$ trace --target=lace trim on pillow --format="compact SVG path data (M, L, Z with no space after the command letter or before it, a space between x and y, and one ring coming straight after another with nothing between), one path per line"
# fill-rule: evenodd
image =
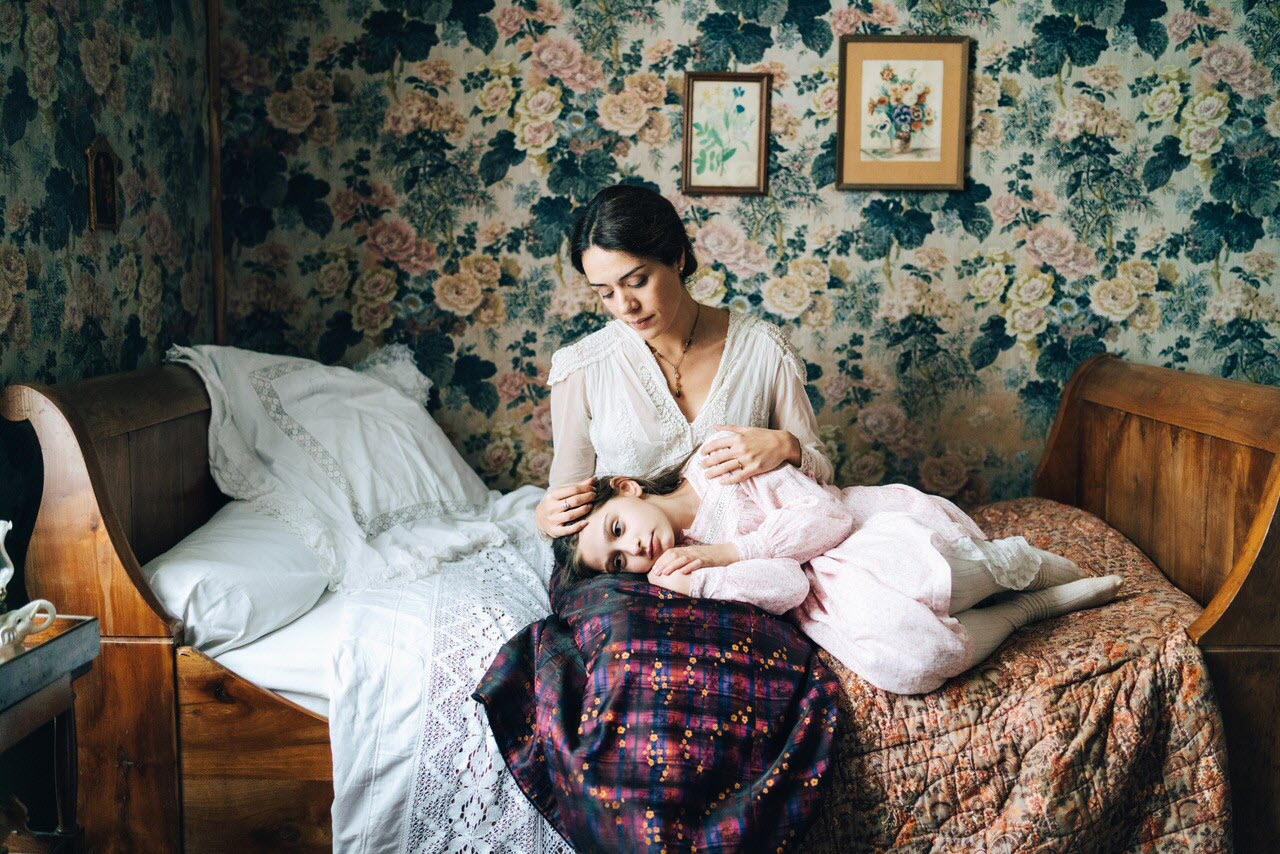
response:
M337 551L331 524L323 520L309 504L300 498L288 497L279 493L272 493L254 498L251 505L260 512L285 524L308 548L316 557L321 568L329 579L328 588L333 591L339 589L343 574L337 559Z
M555 351L552 356L552 362L547 382L548 386L563 380L572 372L600 361L616 348L621 340L615 328L610 324L573 344Z
M428 403L432 383L418 368L412 352L407 345L400 343L385 346L375 351L354 366L354 370L367 376L371 376L394 388L424 406Z
M258 369L250 374L250 382L268 415L285 434L309 455L327 477L336 485L349 500L355 521L368 536L370 520L368 515L358 502L351 484L342 471L338 461L319 441L285 410L274 383L279 378L298 371L315 367L314 362L293 363L285 362Z
M438 501L424 502L385 512L371 519L368 512L360 505L350 482L343 472L337 460L319 441L285 410L274 384L279 378L294 372L314 367L314 363L280 363L253 371L250 376L251 384L264 408L275 424L311 458L348 499L353 517L367 538L372 538L399 524L456 513L470 513L478 511L479 506L466 502Z

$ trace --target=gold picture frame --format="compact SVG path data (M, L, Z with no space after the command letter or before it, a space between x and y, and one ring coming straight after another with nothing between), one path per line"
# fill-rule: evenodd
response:
M106 230L114 232L118 230L121 222L121 213L118 181L120 161L105 137L100 135L95 137L86 150L87 166L89 227L91 231Z
M971 39L960 36L845 36L840 40L837 139L837 188L865 190L960 190L965 183L965 142L968 119L968 68Z
M768 190L768 172L772 75L767 73L723 72L690 72L685 76L683 133L682 192L687 194L765 195Z

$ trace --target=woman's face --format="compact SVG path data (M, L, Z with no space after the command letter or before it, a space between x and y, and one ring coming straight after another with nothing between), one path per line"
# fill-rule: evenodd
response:
M648 573L661 553L676 544L676 533L668 516L651 502L641 497L643 493L633 481L625 481L619 488L619 493L597 507L589 517L587 525L579 534L579 553L584 566L599 572Z
M647 341L666 333L685 335L684 323L675 324L684 303L685 290L679 272L683 257L673 265L665 265L658 261L615 250L607 250L592 246L582 254L582 264L588 281L599 296L610 314L629 325Z

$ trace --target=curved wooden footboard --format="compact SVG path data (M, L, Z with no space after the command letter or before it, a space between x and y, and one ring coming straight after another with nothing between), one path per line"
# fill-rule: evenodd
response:
M1276 524L1280 485L1280 389L1129 363L1112 356L1098 356L1079 366L1067 387L1035 480L1035 494L1080 507L1107 521L1141 548L1174 584L1200 602L1205 610L1187 630L1205 654L1225 724L1237 849L1244 851L1280 851L1280 729L1274 724L1280 704L1280 525Z
M197 375L185 367L163 366L57 386L13 385L0 398L0 414L10 420L32 422L45 463L42 497L24 567L27 594L52 600L62 612L98 616L103 650L92 671L76 683L80 810L88 851L139 852L329 850L332 777L326 721L251 684L196 651L179 646L182 623L165 612L142 575L141 566L205 522L226 499L217 491L208 464L209 400Z

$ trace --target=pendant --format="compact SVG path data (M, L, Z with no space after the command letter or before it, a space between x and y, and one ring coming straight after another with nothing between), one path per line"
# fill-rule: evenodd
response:
M676 385L674 395L677 399L681 397L681 378L678 368L675 372L675 377Z

